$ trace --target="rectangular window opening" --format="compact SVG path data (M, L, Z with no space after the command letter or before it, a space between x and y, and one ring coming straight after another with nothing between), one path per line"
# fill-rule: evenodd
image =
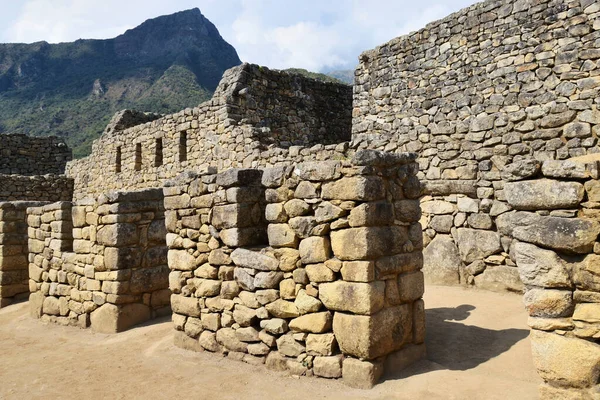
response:
M137 143L135 149L135 159L134 168L137 172L141 170L142 162L142 147L141 143Z
M156 139L155 148L155 156L154 165L155 167L159 167L163 165L163 143L161 138L157 138L159 139Z
M116 149L115 162L115 172L117 173L121 172L121 159L122 155L121 150L121 146L118 146Z
M179 139L179 160L180 162L187 161L187 133L185 132L181 132Z

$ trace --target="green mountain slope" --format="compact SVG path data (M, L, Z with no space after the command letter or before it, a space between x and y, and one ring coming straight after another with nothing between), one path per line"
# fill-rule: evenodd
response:
M202 15L199 9L194 9L149 20L113 39L101 40L80 40L70 43L50 44L43 42L28 44L0 44L0 133L23 133L35 136L55 135L63 137L72 148L75 158L89 153L92 140L98 137L114 113L122 108L131 108L158 113L168 113L195 106L210 97L225 70L241 63L235 49L221 37L216 27Z

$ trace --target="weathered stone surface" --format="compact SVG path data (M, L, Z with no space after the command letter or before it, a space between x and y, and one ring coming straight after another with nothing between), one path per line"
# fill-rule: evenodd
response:
M519 240L539 245L545 247L576 253L587 253L591 251L594 243L600 232L600 224L596 221L588 219L572 218L565 218L541 216L534 213L519 211L521 212L506 213L499 216L496 221L497 228L502 234L511 236Z
M234 329L230 328L223 328L216 332L216 341L227 349L231 351L243 352L247 352L248 344L243 342L239 340Z
M423 272L419 271L415 271L404 274L398 275L398 289L400 294L400 298L401 302L405 303L412 302L421 298L425 290L424 283L424 277Z
M458 246L461 258L465 263L470 263L478 259L482 259L490 255L500 252L502 249L500 241L500 236L497 232L464 228L460 228L457 230Z
M594 164L590 164L573 160L545 160L542 165L542 174L547 177L552 178L559 178L582 179L589 178L597 175L597 168Z
M509 182L504 185L504 191L508 202L514 209L521 210L538 210L568 208L577 207L583 198L584 192L584 188L582 184L577 182L565 182L548 179L538 179L540 180L513 182Z
M492 266L488 266L484 272L474 277L476 286L486 290L499 291L507 291L522 292L524 287L520 279L518 269L516 268L503 265L496 265Z
M305 269L308 276L310 282L314 282L318 283L325 282L330 282L335 280L335 273L330 269L323 264L311 264L307 265Z
M385 287L385 283L380 281L368 283L359 283L351 282L337 281L330 283L324 283L319 286L319 298L327 309L339 311L349 311L358 314L370 315L380 310L384 306Z
M440 215L445 214L452 214L456 209L456 205L449 202L438 200L432 200L430 201L426 201L421 203L421 209L423 213L428 214Z
M370 282L375 280L375 262L371 261L344 261L341 270L342 279L346 281L357 282Z
M330 239L323 237L309 237L301 241L299 246L300 258L304 264L309 264L322 263L331 257L331 248Z
M322 303L317 299L307 294L305 289L301 289L298 294L294 302L297 308L301 315L309 313L313 313L318 311L322 307Z
M294 303L280 299L279 299L265 306L268 312L274 316L278 318L293 318L297 317L301 314L298 309Z
M217 352L222 348L219 344L216 339L216 333L208 331L203 331L200 335L199 339L199 343L204 349L213 352Z
M332 314L328 311L324 311L326 312L311 313L295 318L290 321L289 326L292 331L302 332L317 333L325 333L331 329L332 319Z
M236 248L230 255L231 259L237 266L255 269L262 271L275 271L278 269L279 263L277 259L261 252L248 250L241 248Z
M387 225L394 219L394 213L392 204L383 201L381 202L374 202L364 203L351 210L348 220L350 227Z
M260 322L260 327L270 333L275 334L282 334L288 332L288 325L286 320L278 318L271 318L273 319L264 320Z
M331 244L334 254L338 259L346 261L369 259L374 259L388 254L405 242L407 238L402 236L406 234L402 232L402 227L363 227L361 228L354 228L335 231L331 233Z
M563 386L582 387L589 387L596 384L600 376L600 371L598 367L600 360L600 345L587 341L565 337L556 334L539 331L531 331L531 342L534 364L539 374L545 381Z
M537 160L531 159L523 160L512 163L505 166L502 171L502 179L509 181L517 181L535 176L540 170L541 163Z
M337 347L337 343L335 337L333 333L315 334L311 334L313 333L307 335L306 342L306 350L308 355L321 356L329 356L333 354Z
M351 200L372 201L382 199L385 195L385 187L381 178L373 176L358 176L354 177L346 177L333 182L324 184L322 188L322 199Z
M115 333L124 331L135 325L148 320L151 316L151 311L149 307L143 304L135 303L121 305L117 305L106 303L91 313L90 318L90 325L93 331L101 333Z
M573 310L572 292L568 290L553 290L532 288L525 293L524 300L525 306L530 316L534 317L555 318L570 316Z
M291 357L296 357L305 352L305 346L294 339L292 335L288 334L280 337L277 341L277 348L280 353L286 356Z
M399 349L411 338L411 320L408 305L390 307L370 316L348 314L340 312L335 312L333 323L333 330L342 353L364 359L371 360Z
M299 176L302 180L317 181L325 181L339 178L341 175L340 169L342 164L338 161L325 161L323 162L308 162L295 165L294 174Z
M255 275L254 280L254 287L256 288L269 289L273 289L278 288L279 284L283 279L283 272L277 271L271 271L269 272L260 272Z
M180 295L173 294L171 297L171 307L173 312L184 315L190 316L199 317L201 313L201 309L197 298L180 296Z
M194 256L190 254L185 250L176 250L170 249L168 252L168 263L171 269L175 269L185 271L190 271L196 268L196 260Z
M346 357L343 362L342 375L345 384L351 387L362 389L370 389L378 382L383 374L384 370L382 362L366 361L362 361L357 359Z
M315 375L327 378L338 378L342 376L342 355L335 356L321 357L316 357L313 361L313 370Z
M600 303L583 303L575 305L575 310L573 314L573 320L578 321L594 324L600 323Z
M425 249L423 253L423 272L425 277L425 281L429 284L454 285L459 283L459 271L462 265L458 249L451 237L446 235L437 235L429 245Z
M570 279L566 264L554 251L543 249L531 244L522 242L517 242L514 246L515 254L515 258L518 268L520 277L523 283L527 285L550 288L570 287L572 285Z

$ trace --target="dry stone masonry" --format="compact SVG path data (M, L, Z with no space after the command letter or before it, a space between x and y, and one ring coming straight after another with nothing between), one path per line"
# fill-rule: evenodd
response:
M0 308L9 305L15 300L26 299L29 295L28 254L28 248L27 217L26 210L28 207L39 206L44 203L38 202L32 202L21 201L17 202L0 202Z
M524 300L532 330L531 338L534 363L540 375L545 382L540 389L542 399L574 398L585 399L596 399L599 393L600 362L600 244L597 240L600 232L599 209L600 202L599 163L586 157L581 160L546 161L537 168L538 173L525 179L506 183L504 189L508 203L515 209L501 215L495 220L499 231L510 240L509 251L516 262L521 279L526 288Z
M150 189L136 192L111 192L94 200L83 200L75 203L61 202L28 209L29 241L29 261L30 307L32 315L43 320L82 327L90 326L95 331L107 333L120 332L136 324L169 311L169 302L167 254L162 189Z
M305 163L262 170L233 169L217 174L186 174L167 184L164 190L168 236L171 298L177 345L197 351L222 352L233 358L300 375L314 375L329 378L343 378L348 385L366 388L376 383L386 368L404 366L424 356L424 306L421 298L424 290L418 200L420 188L415 176L418 169L414 155L361 151L350 161L329 161Z
M324 82L255 65L244 64L226 71L212 99L196 107L157 119L149 116L150 122L127 128L130 120L137 121L145 116L139 112L136 117L121 113L115 117L101 138L94 142L91 156L69 163L66 174L75 179L75 199L98 194L111 190L131 190L152 187L161 187L165 180L170 179L187 170L214 167L223 170L233 167L254 168L301 161L305 158L310 160L327 159L345 151L345 145L340 143L350 139L352 93L350 86Z
M71 153L55 139L33 139L12 135L0 137L0 202L0 232L0 307L23 295L27 264L32 315L44 320L111 333L172 310L176 345L193 350L217 352L246 362L298 374L341 379L354 387L369 388L387 371L397 370L424 356L424 283L472 285L486 289L522 292L530 318L534 363L543 380L542 399L597 399L600 392L600 242L599 130L600 126L600 4L593 0L491 0L474 5L361 55L353 89L247 64L226 71L211 101L166 117L127 110L117 113L87 158L67 163L67 178L60 175ZM39 203L20 203L12 200L43 201Z
M508 248L509 242L497 227L497 217L514 208L504 187L511 181L534 175L542 162L598 153L598 134L600 127L600 12L598 2L591 0L504 0L478 3L407 36L398 38L361 55L354 88L353 133L354 147L419 153L420 177L424 187L422 201L425 250L425 277L430 283L475 285L486 289L520 291L523 287ZM571 199L573 193L568 186L556 188Z

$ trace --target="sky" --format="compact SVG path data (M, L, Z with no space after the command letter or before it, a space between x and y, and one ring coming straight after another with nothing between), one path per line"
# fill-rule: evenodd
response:
M51 43L66 42L82 39L101 39L114 37L148 19L196 7L217 27L223 38L235 47L242 61L254 63L278 69L296 67L318 72L343 69L353 69L361 52L373 48L394 38L422 28L428 23L446 16L476 2L472 0L220 0L0 0L0 43L29 43L44 40Z

